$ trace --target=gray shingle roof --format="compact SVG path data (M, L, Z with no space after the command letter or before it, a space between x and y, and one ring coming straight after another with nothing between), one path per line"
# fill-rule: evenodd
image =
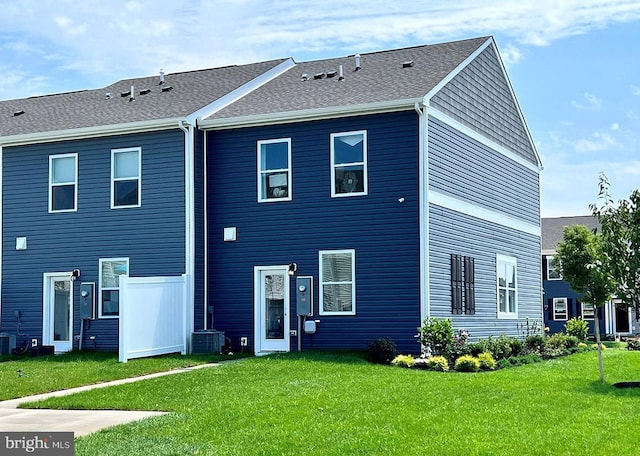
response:
M558 217L559 218L542 218L541 221L542 245L542 250L548 252L556 250L558 243L562 241L564 236L563 233L564 227L575 225L584 225L591 229L600 227L599 223L596 217L588 215L586 216Z
M356 71L354 56L299 63L294 67L237 102L219 111L206 120L211 120L345 106L422 98L490 38L482 37L467 40L378 52L361 54L361 69ZM338 75L327 77L330 72L337 72L341 64L344 71L344 79L340 81ZM403 63L413 61L413 66L403 67ZM325 74L319 80L313 77L319 74ZM303 74L308 75L308 80L303 81Z
M184 117L211 103L285 61L281 59L245 65L233 66L169 74L165 74L165 82L159 86L159 76L122 80L101 89L88 90L4 101L0 102L0 136L7 136L112 125L126 123L178 118ZM130 91L132 84L135 88L136 95L134 101L129 101L129 97L120 94ZM142 95L139 91L150 88L150 93ZM162 92L163 88L172 87L172 90ZM107 98L106 93L111 93L113 97ZM19 115L13 114L20 111L25 111Z

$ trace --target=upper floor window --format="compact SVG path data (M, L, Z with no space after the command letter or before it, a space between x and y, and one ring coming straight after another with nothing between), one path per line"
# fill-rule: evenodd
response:
M567 298L553 298L553 320L559 320L563 321L568 319L568 302Z
M367 174L367 131L354 131L356 132L335 133L331 135L331 197L366 195L368 191Z
M500 255L496 255L497 277L498 313L498 318L517 318L517 262L516 258Z
M320 315L355 315L355 250L337 250L333 251L320 251L320 263L319 267L320 285L320 302L319 311Z
M129 271L129 258L116 258L112 259L99 259L99 266L100 273L99 280L99 317L115 317L119 316L119 306L120 276L124 275L128 277Z
M451 264L451 281L452 303L452 314L464 314L471 315L475 314L475 262L473 257L451 254L450 260Z
M70 154L56 155L49 156L49 212L65 212L77 210L77 175L78 155L74 153Z
M562 278L560 273L559 271L555 266L553 261L554 257L552 256L547 256L546 258L547 270L547 280L559 280Z
M594 305L590 303L586 303L582 302L581 304L582 318L586 320L593 320L595 317L595 310L596 312Z
M136 148L116 149L112 151L111 184L111 208L138 207L141 205L141 147Z
M285 139L276 139L272 140L258 141L257 145L258 151L258 202L282 201L291 200L291 138Z

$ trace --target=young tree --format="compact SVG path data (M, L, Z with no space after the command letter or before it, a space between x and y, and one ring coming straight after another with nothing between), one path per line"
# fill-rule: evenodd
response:
M580 294L581 302L589 303L594 306L594 326L598 351L598 361L601 383L605 382L602 354L598 313L598 308L602 306L611 298L612 283L607 273L603 267L603 246L602 237L585 226L579 225L565 227L563 241L559 243L554 256L554 264L561 272L563 279L567 281L573 290Z
M604 265L615 284L614 296L621 300L624 306L634 308L636 319L640 319L640 194L639 190L634 190L628 199L620 201L616 207L609 194L609 182L605 175L601 174L599 178L599 198L603 200L602 206L591 205L593 215L597 217L601 226L604 256Z

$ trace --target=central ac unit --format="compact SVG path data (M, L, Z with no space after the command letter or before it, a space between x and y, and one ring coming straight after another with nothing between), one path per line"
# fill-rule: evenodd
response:
M225 343L225 339L224 332L213 330L205 330L203 331L197 331L192 334L192 343L191 348L193 354L210 354L215 353L220 354Z

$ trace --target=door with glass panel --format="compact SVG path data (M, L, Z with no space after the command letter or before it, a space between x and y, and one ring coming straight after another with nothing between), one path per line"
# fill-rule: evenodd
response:
M255 350L256 354L277 351L289 351L289 278L286 265L275 267L256 267L254 276L255 298Z
M71 351L73 347L73 300L72 283L70 275L51 275L45 277L44 296L44 327L42 344L47 345L53 345L55 352L64 352Z

